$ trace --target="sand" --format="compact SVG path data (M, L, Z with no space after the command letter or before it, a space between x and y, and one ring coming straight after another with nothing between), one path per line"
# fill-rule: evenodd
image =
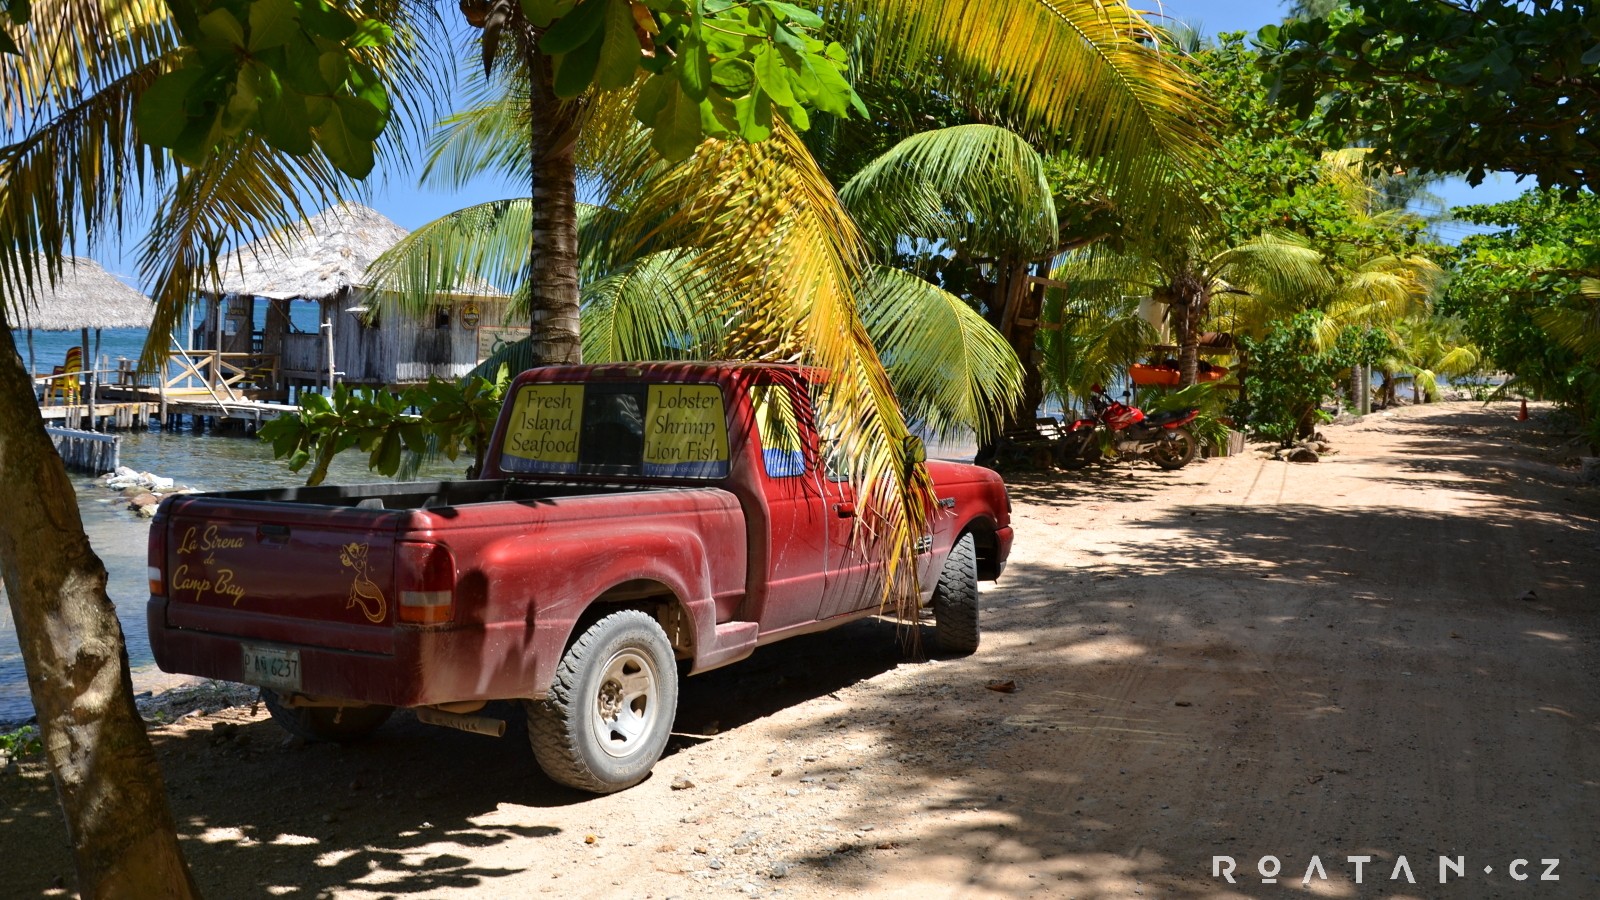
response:
M887 622L872 621L762 649L749 661L687 681L670 752L642 786L598 799L556 787L535 769L518 714L502 740L426 727L401 714L361 746L306 745L287 740L261 709L234 706L151 727L197 879L210 897L838 897L1600 897L1600 690L1595 651L1600 619L1600 491L1554 461L1541 407L1527 424L1513 421L1513 406L1462 403L1404 409L1325 430L1337 452L1312 465L1263 460L1255 451L1166 473L1147 464L1013 478L1017 545L1005 578L984 590L984 646L972 658L906 661ZM35 759L0 776L0 892L22 896L70 893L74 877L48 781ZM170 703L164 718L230 701ZM1212 870L1217 856L1233 858L1233 885Z

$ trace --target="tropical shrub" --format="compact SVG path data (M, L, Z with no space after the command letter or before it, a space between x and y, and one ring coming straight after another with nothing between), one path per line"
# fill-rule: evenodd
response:
M1363 333L1353 327L1343 330L1331 348L1319 349L1317 335L1323 316L1316 312L1306 312L1276 323L1263 339L1241 338L1241 344L1249 362L1242 379L1243 393L1235 409L1237 418L1248 423L1251 432L1287 446L1297 438L1311 434L1318 419L1319 406L1336 392L1341 376L1362 354Z

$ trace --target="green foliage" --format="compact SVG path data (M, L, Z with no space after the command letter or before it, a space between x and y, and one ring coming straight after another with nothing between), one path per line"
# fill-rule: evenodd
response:
M0 5L11 25L25 25L29 20L31 15L30 0L5 0ZM0 53L18 54L20 50L14 40L4 28L0 26Z
M1221 447L1226 445L1231 423L1225 414L1226 401L1214 382L1203 382L1176 389L1157 387L1146 387L1136 390L1133 404L1147 414L1193 408L1199 410L1196 416L1186 427L1201 446Z
M389 120L391 108L387 89L370 59L370 50L391 43L394 32L377 19L356 15L321 0L167 0L184 47L178 66L157 79L140 97L135 118L142 140L169 149L183 163L196 166L222 142L253 131L275 149L301 157L318 148L336 168L355 178L365 177L374 166L374 143Z
M1243 376L1243 396L1236 407L1236 417L1247 422L1251 430L1262 437L1277 440L1287 447L1297 437L1311 432L1321 403L1336 391L1340 374L1351 367L1364 340L1358 329L1350 328L1341 333L1333 348L1318 349L1317 334L1323 316L1316 312L1303 312L1284 322L1276 322L1263 339L1240 338L1250 363Z
M481 468L481 456L500 409L500 402L510 378L503 366L492 380L474 376L458 383L435 378L399 393L341 384L335 386L331 396L305 394L297 414L279 417L263 425L258 433L261 440L271 443L275 458L285 459L291 471L298 472L315 459L307 486L320 485L335 454L354 447L368 453L368 468L388 477L400 472L406 454L420 455L435 451L454 461L464 452L475 455L475 468Z
M630 86L645 71L634 110L636 118L651 129L651 144L667 160L683 160L707 137L739 136L750 141L764 141L771 135L775 115L802 132L810 126L810 109L842 117L867 111L847 80L848 58L842 45L812 37L824 22L813 10L778 0L521 0L522 10L534 26L545 30L537 49L554 60L553 91L560 98L575 98L592 88L612 91Z
M41 732L37 726L26 725L9 732L0 732L0 757L15 759L40 753L43 749Z
M1584 191L1569 200L1550 190L1530 192L1503 204L1458 208L1457 217L1477 224L1503 227L1502 231L1470 237L1461 242L1456 270L1439 308L1462 319L1466 332L1496 366L1513 374L1523 389L1554 399L1572 408L1591 443L1600 446L1600 341L1600 310L1593 279L1600 276L1600 197Z
M1600 146L1590 125L1600 113L1600 8L1589 0L1527 3L1516 0L1353 0L1325 15L1262 28L1256 38L1264 49L1263 66L1282 81L1282 101L1338 144L1366 142L1403 165L1438 173L1466 172L1470 184L1480 183L1487 171L1503 170L1537 177L1542 185L1571 188L1600 186L1600 171L1592 163Z

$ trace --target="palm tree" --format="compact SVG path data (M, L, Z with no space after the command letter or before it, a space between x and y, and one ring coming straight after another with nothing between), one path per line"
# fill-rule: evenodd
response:
M141 144L132 115L141 92L178 63L180 51L166 4L118 4L114 10L80 0L38 0L26 25L5 25L23 53L0 54L0 305L0 346L11 347L11 323L33 303L38 286L58 278L63 258L82 242L95 247L148 197L164 198L141 265L158 301L147 357L163 349L182 309L224 240L254 236L299 218L299 202L329 201L349 186L324 156L291 157L271 151L254 135L224 142L202 165L183 169L166 153ZM68 827L82 894L183 897L197 893L179 847L156 760L133 701L122 631L105 590L106 572L83 531L70 481L41 423L29 376L14 353L0 352L0 479L33 485L0 518L0 561L49 761ZM406 60L373 52L398 85L418 85ZM404 26L401 6L380 1L372 11Z
M1172 328L1179 351L1180 383L1187 385L1197 382L1199 336L1216 300L1223 298L1219 312L1236 330L1247 317L1241 310L1277 310L1308 307L1329 292L1330 282L1320 254L1295 237L1268 233L1231 247L1217 247L1204 228L1191 227L1185 239L1133 247L1118 252L1092 253L1073 260L1064 271L1066 279L1079 284L1077 290L1087 298L1114 304L1130 293L1150 297Z

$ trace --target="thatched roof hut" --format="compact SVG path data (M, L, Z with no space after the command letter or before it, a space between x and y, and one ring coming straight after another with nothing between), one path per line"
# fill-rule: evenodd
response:
M278 359L277 374L283 385L327 384L336 380L383 385L421 381L429 376L458 377L471 369L483 355L481 347L498 333L487 333L479 324L496 325L507 298L486 281L468 276L453 290L436 295L434 312L420 317L410 313L381 313L383 296L373 288L367 270L378 257L406 236L407 232L381 214L360 204L346 203L327 210L301 224L253 242L218 261L219 278L209 297L212 309L198 342L227 353L257 353ZM320 305L320 332L301 332L292 325L288 306L292 300L313 301ZM265 298L270 302L262 331L253 334L253 298Z
M345 203L322 212L295 227L264 237L226 256L218 265L220 281L215 292L278 299L324 300L344 289L368 283L365 272L374 260L405 236L407 231L373 209L359 204Z
M154 308L150 298L116 278L90 258L68 257L63 262L61 277L52 285L40 275L44 282L26 303L18 327L24 330L59 331L81 331L87 329L125 328L147 328L152 321Z

